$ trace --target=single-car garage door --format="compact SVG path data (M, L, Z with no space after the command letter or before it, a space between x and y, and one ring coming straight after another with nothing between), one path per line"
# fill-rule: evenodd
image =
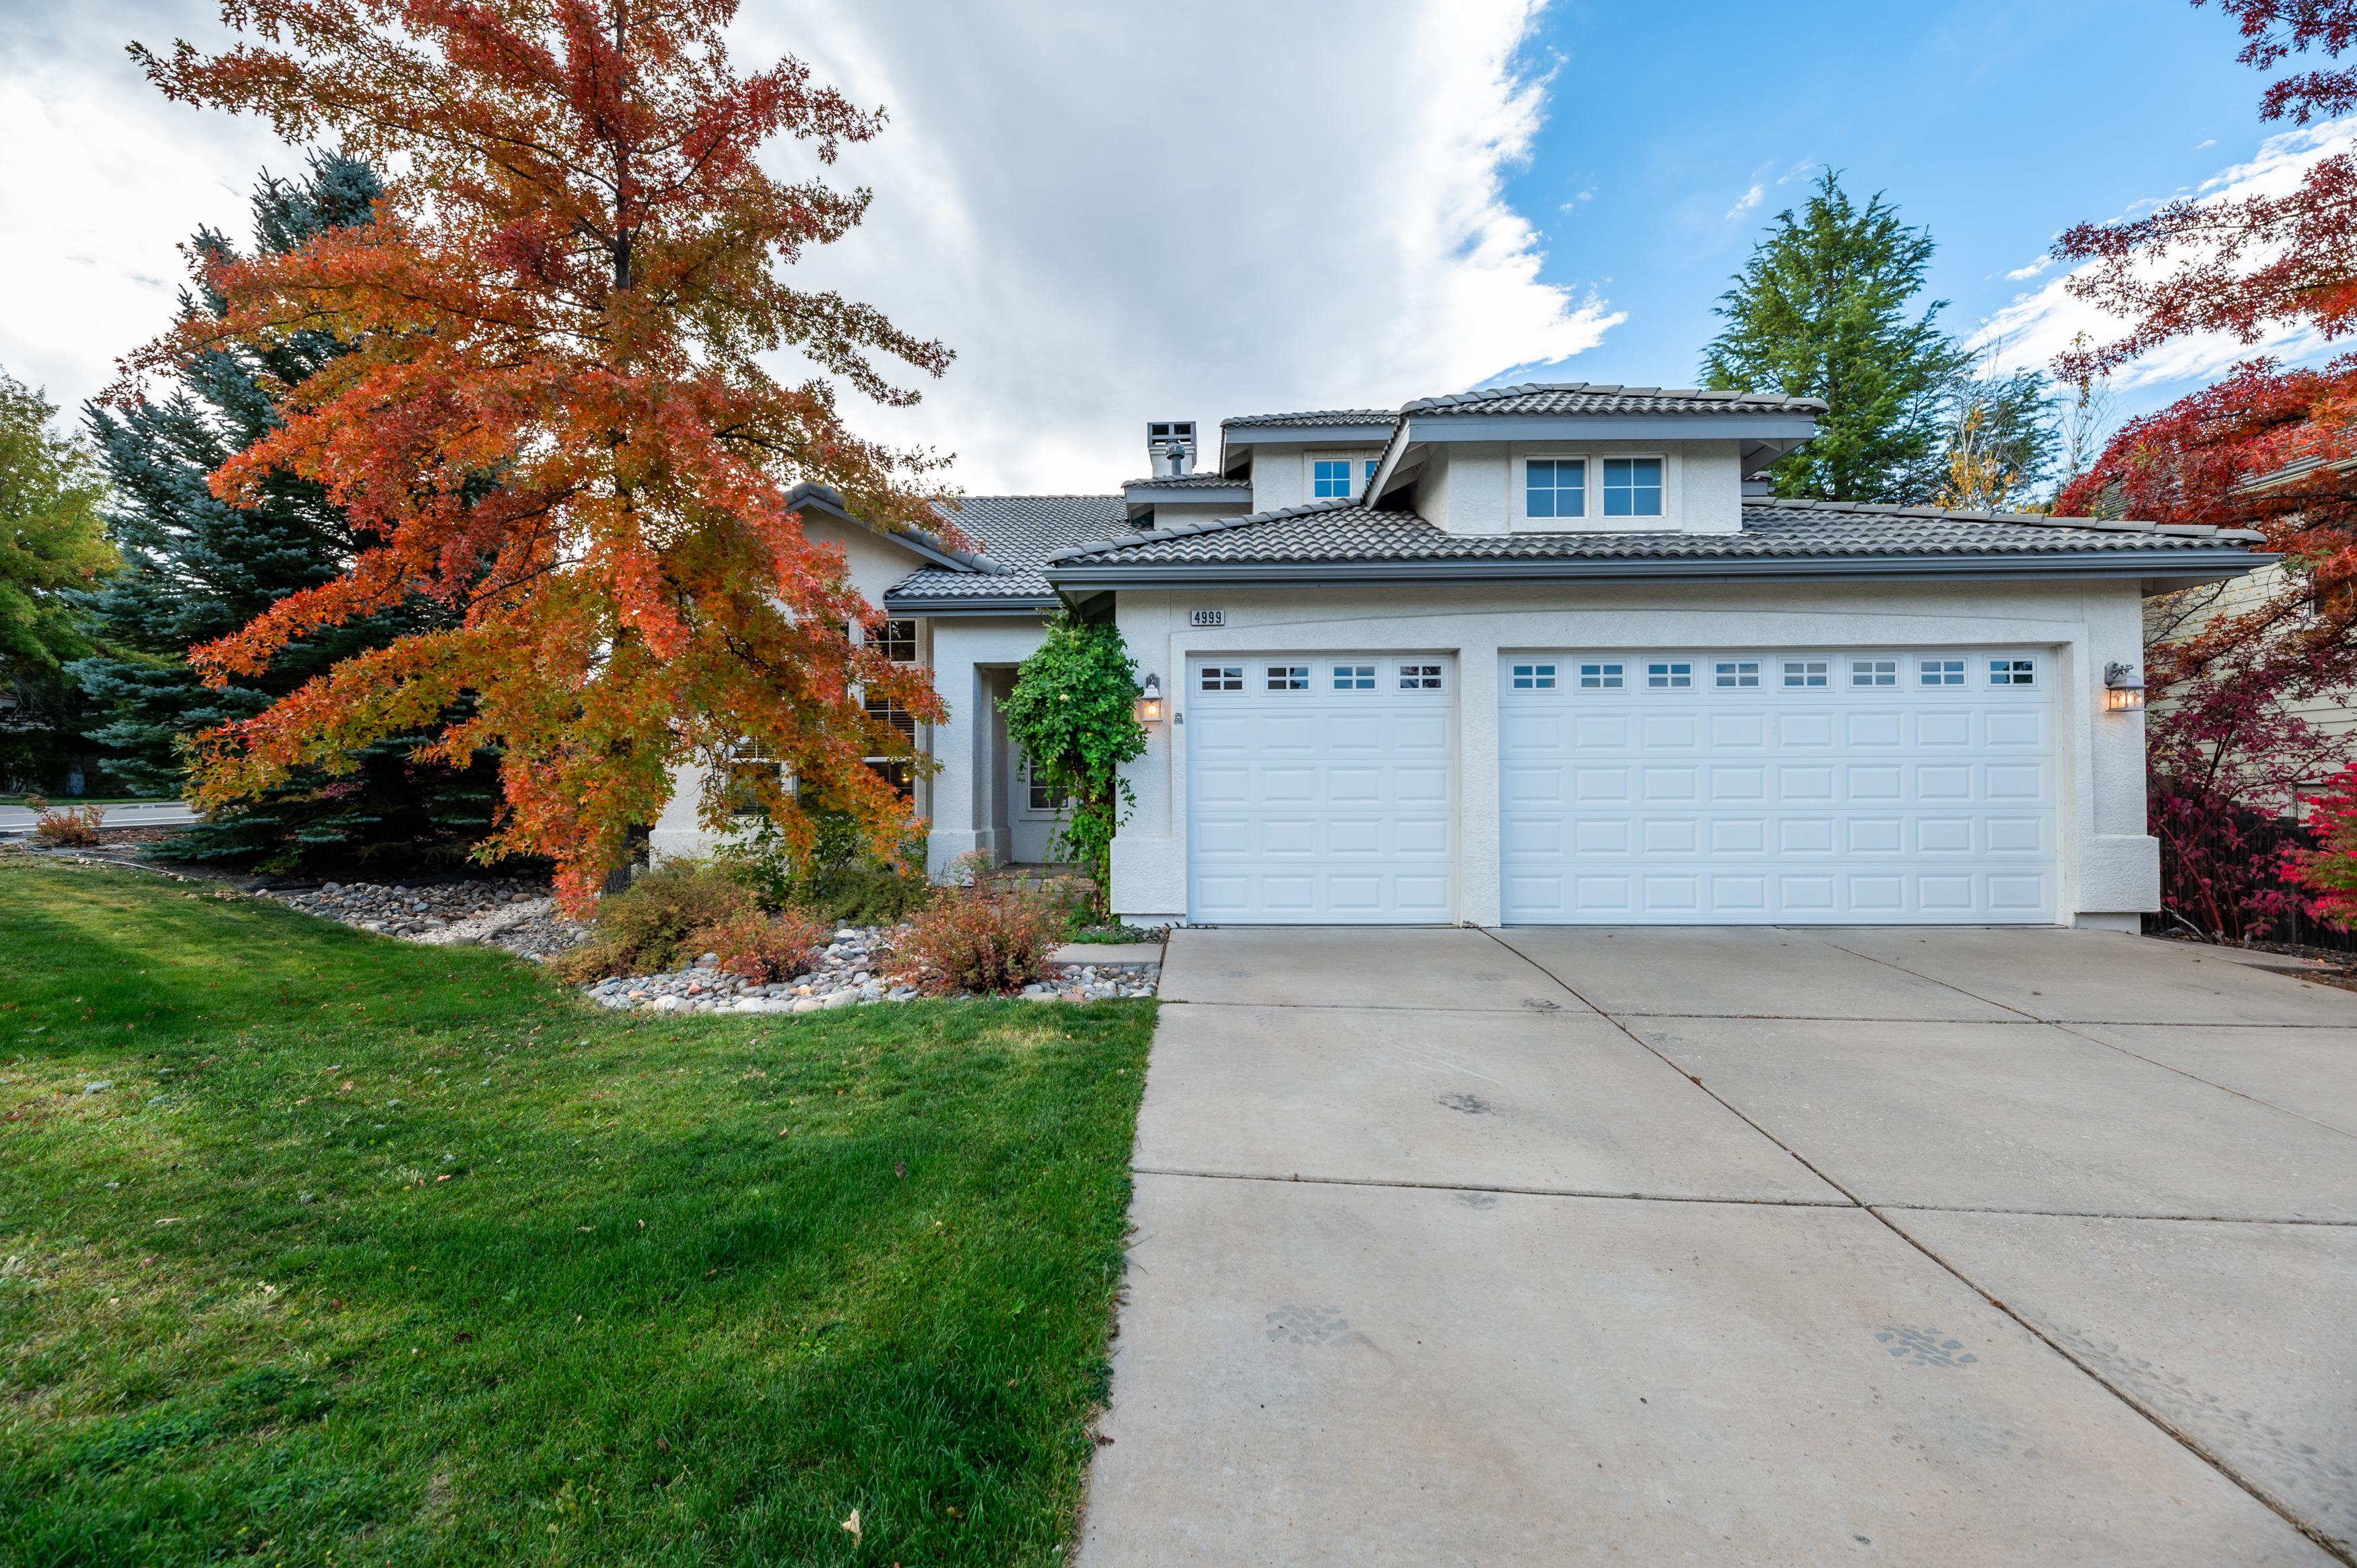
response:
M1190 661L1183 708L1188 768L1189 918L1199 923L1426 923L1455 919L1458 838L1454 747L1456 670L1453 659L1438 655L1275 654Z
M1517 654L1501 660L1501 905L1508 923L2051 922L2059 895L2050 658L2043 650L1914 650L1859 653L1800 650Z

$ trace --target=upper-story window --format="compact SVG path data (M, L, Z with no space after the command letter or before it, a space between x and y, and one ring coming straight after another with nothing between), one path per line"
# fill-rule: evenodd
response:
M1603 460L1603 515L1608 516L1659 516L1662 512L1662 459L1649 458L1607 458Z
M1356 495L1360 485L1372 480L1378 467L1378 459L1322 458L1312 460L1312 499L1340 499ZM1360 477L1354 480L1353 474L1354 464L1361 469Z
M1526 462L1525 516L1532 518L1577 518L1585 517L1586 460L1576 459L1531 459Z
M891 618L868 623L864 629L866 642L879 649L893 662L915 662L917 659L917 622L913 619Z

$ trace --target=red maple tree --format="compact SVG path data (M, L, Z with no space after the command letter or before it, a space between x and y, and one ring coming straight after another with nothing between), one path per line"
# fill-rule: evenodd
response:
M721 821L726 762L748 749L782 764L787 779L751 780L790 844L811 842L802 799L851 812L881 849L909 831L908 806L862 759L909 749L872 703L931 722L946 714L923 675L849 635L875 613L850 585L842 552L805 538L788 494L802 479L832 485L873 527L926 529L955 544L922 480L938 460L855 436L837 411L836 382L890 407L916 400L875 368L882 357L938 377L952 356L836 294L793 289L780 270L859 222L868 194L772 177L757 160L771 137L797 137L824 163L881 125L791 59L739 76L722 42L736 0L224 0L221 19L245 37L225 51L132 52L169 98L261 116L290 142L330 138L388 172L387 193L370 225L329 231L298 251L206 268L203 281L225 301L129 359L120 396L195 353L294 334L325 332L354 348L298 385L275 387L279 427L211 476L215 494L233 502L275 468L318 481L369 542L339 580L295 596L192 657L217 678L259 669L286 639L425 592L462 610L462 623L343 662L259 716L201 736L195 759L201 801L235 800L307 764L339 772L351 748L458 713L434 750L457 762L483 746L500 756L504 814L484 854L536 851L559 862L559 895L578 910L619 855L629 824L654 820L680 762L706 764L705 820ZM762 362L780 351L801 356L811 375L783 385Z
M2253 344L2275 328L2305 323L2332 339L2357 328L2357 159L2343 154L2319 160L2290 195L2225 199L2189 198L2169 203L2138 219L2076 224L2055 240L2051 253L2068 263L2095 263L2067 280L2068 291L2132 322L2126 335L2113 342L2076 347L2056 361L2067 381L2103 374L2173 338L2193 333L2223 332ZM2336 58L2357 42L2357 0L2218 0L2221 9L2236 18L2246 43L2238 59L2263 70L2296 52L2312 48ZM2306 123L2316 113L2334 114L2357 102L2357 67L2287 76L2270 85L2262 97L2261 117Z
M2285 856L2271 848L2299 790L2347 765L2352 737L2310 722L2300 710L2345 704L2357 682L2357 354L2315 368L2283 369L2271 359L2246 360L2215 384L2119 430L2093 467L2057 498L2056 510L2256 529L2283 568L2256 583L2167 596L2147 606L2147 683L2163 701L2147 724L2152 822L2164 844L2164 903L2212 934L2268 935L2298 903L2276 875L2279 863L2312 889L2328 886L2330 860L2295 842ZM2056 241L2055 256L2084 266L2065 286L2129 322L2116 341L2081 345L2057 360L2059 371L2082 384L2175 338L2221 332L2250 344L2286 326L2309 326L2329 340L2357 330L2357 159L2342 155L2320 160L2288 196L2178 200L2136 220L2077 225ZM2219 0L2244 34L2241 61L2266 70L2305 49L2336 58L2357 43L2357 0ZM2357 105L2357 68L2288 74L2265 90L2261 117L2305 122ZM2333 788L2357 799L2357 778L2342 775ZM2310 914L2338 919L2335 909L2311 904Z

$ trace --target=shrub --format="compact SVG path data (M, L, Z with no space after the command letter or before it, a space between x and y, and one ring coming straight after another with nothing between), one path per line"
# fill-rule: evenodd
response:
M39 811L32 833L33 837L45 843L62 846L91 847L102 843L98 833L106 813L104 807L97 805L45 809L46 802L34 796L27 801Z
M1037 897L947 890L914 917L909 930L895 941L895 957L916 969L925 988L940 993L962 991L1009 994L1038 977L1063 927L1060 912Z
M697 929L687 945L693 949L717 953L719 969L761 985L786 979L811 968L814 955L824 949L834 928L813 916L789 908L773 918L753 908Z
M894 925L930 902L934 890L920 874L904 872L870 853L857 822L846 813L805 808L819 832L815 850L804 859L791 855L770 823L762 821L748 837L722 847L717 859L730 875L752 891L768 908L796 908L839 925ZM902 860L920 866L925 856L921 840L902 846Z
M735 880L706 862L683 858L666 861L633 882L627 890L599 899L595 917L595 933L589 941L558 961L564 978L578 982L611 975L654 972L710 950L694 945L694 937L704 929L756 911L755 897Z

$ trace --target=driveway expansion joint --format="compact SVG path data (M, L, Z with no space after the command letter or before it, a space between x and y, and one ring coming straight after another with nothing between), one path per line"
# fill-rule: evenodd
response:
M1369 1177L1344 1177L1132 1165L1132 1175L1282 1185L1326 1186L1407 1190L1456 1191L1604 1200L1841 1209L1865 1208L1864 1205L1847 1199L1745 1197L1705 1195L1684 1195L1483 1183L1422 1181Z

